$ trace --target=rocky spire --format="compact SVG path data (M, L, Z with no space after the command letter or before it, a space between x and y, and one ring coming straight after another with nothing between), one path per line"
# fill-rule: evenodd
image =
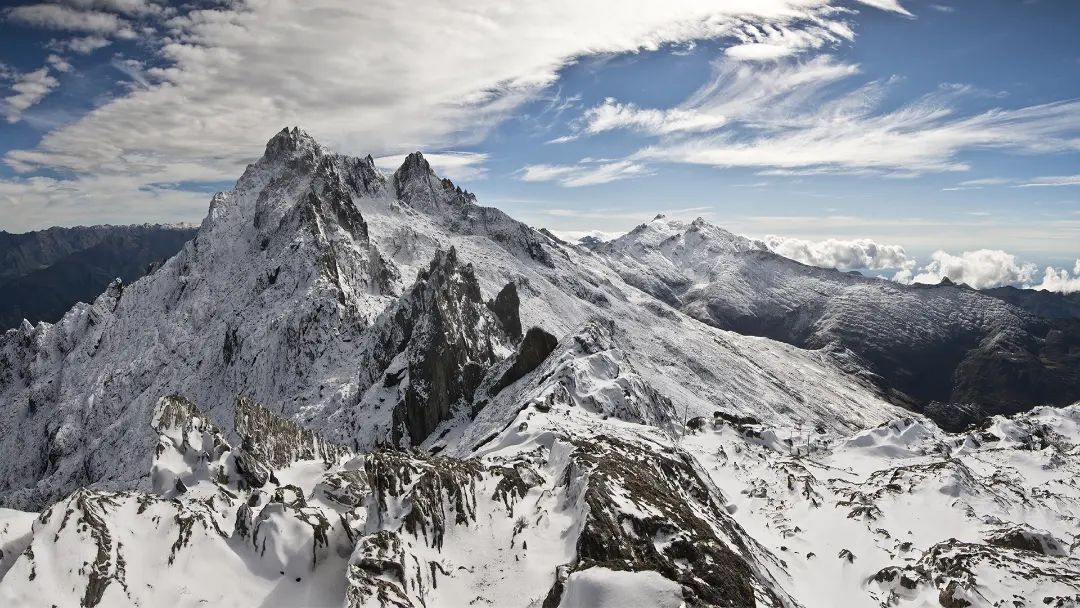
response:
M285 127L269 140L265 148L263 159L268 160L273 160L291 157L302 152L321 152L321 146L306 132L296 127L289 128Z
M437 176L427 161L420 152L414 152L408 155L393 177L394 188L398 198L413 207L425 211L462 207L476 203L475 195L454 185L451 180Z

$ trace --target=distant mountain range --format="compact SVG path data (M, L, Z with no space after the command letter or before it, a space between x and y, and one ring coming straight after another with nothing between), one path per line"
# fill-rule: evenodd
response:
M40 321L55 322L77 302L91 302L116 278L126 283L138 279L154 266L173 256L196 232L194 227L170 225L143 225L121 226L101 225L88 227L56 228L19 234L0 231L0 331L18 326L25 319L35 324Z
M982 290L982 293L993 296L1038 316L1050 319L1080 319L1080 291L1068 294L1051 292L1043 290L1022 289L1010 286Z

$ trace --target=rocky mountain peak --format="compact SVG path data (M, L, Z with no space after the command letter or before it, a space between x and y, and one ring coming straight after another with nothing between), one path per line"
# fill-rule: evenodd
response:
M318 153L322 151L321 147L311 135L297 127L288 128L286 127L271 138L266 145L263 160L276 160L291 157L303 153Z
M398 198L413 207L423 211L432 211L462 208L476 203L475 195L457 186L449 178L441 178L434 172L429 163L420 152L413 152L407 156L403 163L393 175L394 188Z

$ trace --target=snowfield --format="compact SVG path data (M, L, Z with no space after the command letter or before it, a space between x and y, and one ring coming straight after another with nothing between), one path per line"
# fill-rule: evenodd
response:
M702 302L746 297L746 311L758 310L753 291L723 292L724 259L761 253L757 245L699 221L689 226L658 220L591 251L522 225L435 174L418 153L387 178L370 159L332 155L300 130L281 131L231 191L215 195L198 235L160 269L131 285L114 284L92 304L79 304L57 324L25 325L0 337L0 554L0 606L522 607L841 606L1080 606L1080 404L988 417L957 433L901 406L917 402L889 385L858 343L793 344L723 329ZM1003 340L1030 326L1023 311L948 290L928 298L900 288L903 296L940 304L910 328L931 333L958 319L980 330L991 316ZM779 274L800 271L769 262ZM951 313L957 305L978 322Z

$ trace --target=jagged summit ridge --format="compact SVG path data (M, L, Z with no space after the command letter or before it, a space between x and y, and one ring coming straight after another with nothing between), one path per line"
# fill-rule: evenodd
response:
M1 452L12 457L0 475L0 504L39 507L83 485L110 488L141 487L156 440L145 424L159 396L178 393L206 407L215 425L231 434L236 395L246 395L308 428L318 428L334 413L357 408L360 366L376 319L395 304L442 249L453 247L464 264L472 263L483 306L477 316L499 325L486 303L512 282L520 301L520 331L536 325L558 340L575 334L593 317L615 318L627 337L634 369L652 391L698 412L711 412L719 402L736 411L778 417L796 394L796 408L824 412L831 427L850 428L887 417L891 411L865 379L842 372L847 364L829 355L742 339L693 322L626 283L604 259L571 249L495 209L481 206L435 175L420 154L407 159L390 184L369 159L333 154L296 128L272 137L264 157L247 168L232 190L216 194L196 237L152 275L69 312L59 323L11 332L0 343ZM393 439L389 424L361 425L343 444L369 446ZM390 407L377 401L363 405L364 417L390 421ZM825 381L806 382L803 369L814 369ZM489 403L507 403L512 397L497 395ZM517 391L525 377L502 390ZM499 357L504 360L515 350L508 345ZM460 433L447 429L444 443Z

